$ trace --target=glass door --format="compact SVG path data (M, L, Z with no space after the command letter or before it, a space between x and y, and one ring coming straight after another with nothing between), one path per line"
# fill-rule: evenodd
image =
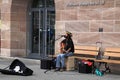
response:
M38 9L32 10L31 14L32 20L32 25L31 29L32 27L31 32L31 57L39 57L43 55L39 53L42 53L43 43L44 45L43 40L44 40L43 37L43 31L42 31L44 27L42 26L44 26L43 23L44 18L42 17L44 17L43 10Z
M31 25L30 31L30 35L28 35L29 37L28 44L29 42L28 46L29 50L28 48L28 53L29 53L28 57L33 58L43 58L49 55L54 54L54 50L55 40L54 41L55 33L54 27L55 25L55 7L54 0L33 0L31 7L30 15L31 19L31 23L30 27Z
M46 42L47 48L46 52L47 50L46 54L47 52L47 55L53 55L54 53L54 49L55 43L54 45L55 41L55 35L54 37L55 33L55 28L54 30L55 22L55 11L50 9L48 9L46 13L47 20L46 24L48 25L46 25L47 29L47 42L46 40L47 44Z
M55 11L51 9L33 9L31 13L32 17L32 21L30 22L32 22L31 33L31 42L30 40L31 44L31 50L30 57L35 58L43 58L48 56L49 55L55 54L54 53L54 45L55 39L54 41L55 37L54 39L55 33L54 27L55 25Z

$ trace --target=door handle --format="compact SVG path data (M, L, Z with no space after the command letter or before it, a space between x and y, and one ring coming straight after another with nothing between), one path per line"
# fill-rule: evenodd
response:
M40 32L44 31L44 32L48 31L46 30L39 29Z

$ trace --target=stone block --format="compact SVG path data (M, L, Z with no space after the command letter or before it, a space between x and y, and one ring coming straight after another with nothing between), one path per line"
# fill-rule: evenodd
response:
M120 32L120 21L115 21L114 33L115 32Z
M66 22L65 25L65 29L69 31L82 32L89 32L89 22L87 21L81 21L79 22Z
M68 71L76 69L75 68L75 64L74 61L75 63L74 58L72 55L70 58L69 56L66 60L66 70Z
M70 20L68 21L73 20L77 20L77 10L65 10L61 12L61 20L63 21L67 21Z

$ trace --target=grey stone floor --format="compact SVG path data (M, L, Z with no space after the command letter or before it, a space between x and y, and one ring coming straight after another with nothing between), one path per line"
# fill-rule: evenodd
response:
M28 67L34 71L33 75L31 76L21 76L13 75L9 75L1 74L0 72L0 80L120 80L120 76L119 73L117 74L108 73L101 77L99 76L94 75L96 74L85 74L79 73L76 71L70 71L58 72L54 72L54 70L49 71L45 74L44 72L47 70L40 69L40 60L29 59L19 58L18 59L20 60ZM16 58L0 58L0 67L1 69L6 67L7 66L11 64L11 62Z

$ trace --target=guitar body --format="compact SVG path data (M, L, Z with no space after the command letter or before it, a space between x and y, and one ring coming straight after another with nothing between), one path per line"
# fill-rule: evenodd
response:
M60 45L60 51L61 53L65 53L65 49L64 51L66 44L63 42L61 42Z

